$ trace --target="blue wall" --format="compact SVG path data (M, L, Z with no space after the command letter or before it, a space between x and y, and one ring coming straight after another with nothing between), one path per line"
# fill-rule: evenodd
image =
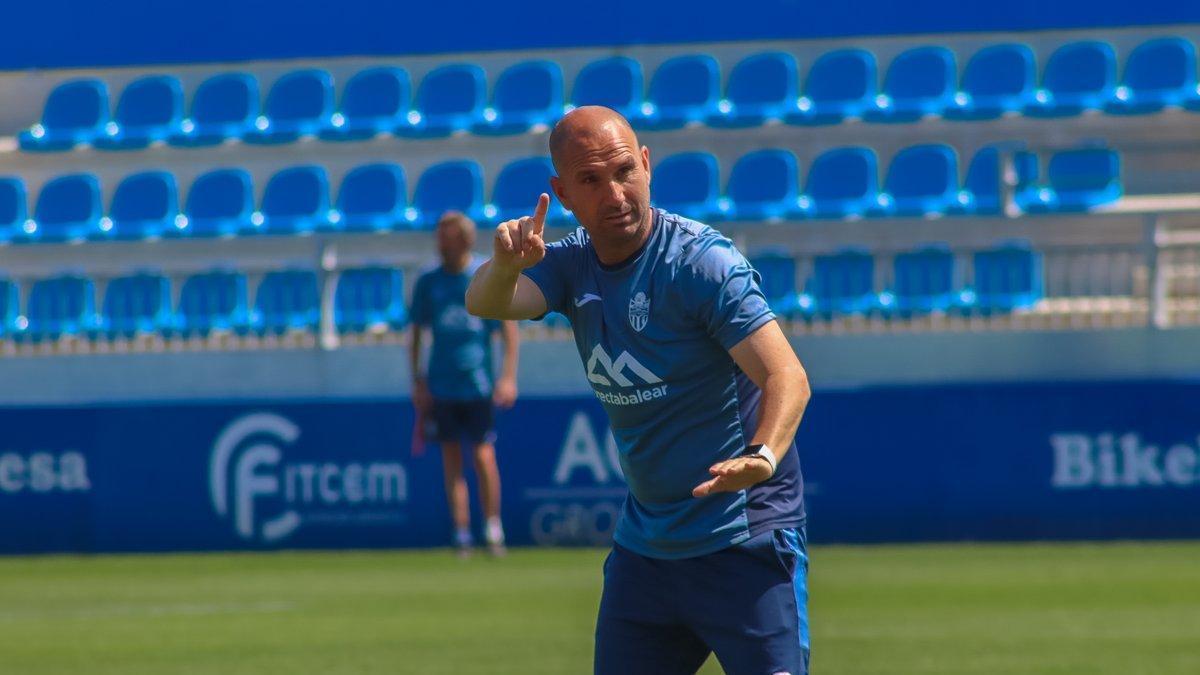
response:
M398 2L391 0L213 0L194 2L149 0L6 2L0 46L0 69L225 61L351 55L386 55L591 46L951 32L1027 30L1190 23L1200 21L1200 3L1172 0L1119 1L1115 0L1008 0L1004 2L963 2L959 0L865 0L857 2L815 2L796 0L763 0L739 6L708 0L610 0L606 3L529 0L522 2Z
M0 411L0 552L109 551L436 546L448 542L450 527L437 452L411 453L412 409L399 399L302 403L233 403L84 408L7 408ZM797 439L807 480L811 540L858 542L975 539L1200 537L1200 419L1195 414L1200 382L1119 382L1101 383L876 388L816 394ZM504 485L504 516L512 543L558 545L607 543L625 491L603 413L593 397L528 398L500 417L498 450Z

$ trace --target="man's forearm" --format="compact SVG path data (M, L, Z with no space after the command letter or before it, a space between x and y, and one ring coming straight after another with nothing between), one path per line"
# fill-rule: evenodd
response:
M771 448L777 459L782 459L793 442L801 419L811 394L804 368L797 367L780 370L769 374L761 389L762 395L760 406L759 422L751 443L756 444L764 444Z
M517 371L517 365L519 350L519 339L515 322L505 321L502 326L503 355L501 371L501 377L515 380Z
M510 311L521 270L498 267L490 260L478 268L471 281L466 296L466 307L471 314L485 318L498 319L509 318Z
M411 377L414 384L424 379L420 368L421 346L421 327L413 323L411 336L412 334L410 349L410 367Z

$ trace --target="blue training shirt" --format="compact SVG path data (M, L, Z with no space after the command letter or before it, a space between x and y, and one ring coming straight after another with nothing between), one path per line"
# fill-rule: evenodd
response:
M432 338L427 374L428 386L433 397L446 400L472 400L491 397L494 383L491 336L500 326L498 321L482 319L470 314L465 307L465 294L471 278L482 261L475 256L461 273L450 273L441 264L421 274L414 288L411 306L413 324L431 330Z
M795 447L789 448L773 478L743 491L694 498L691 489L709 478L710 465L736 456L749 444L757 424L761 391L734 363L727 350L775 318L759 288L759 276L728 239L709 226L655 209L653 230L643 249L615 268L601 264L583 227L547 247L545 259L523 272L541 289L550 311L559 311L570 320L587 379L608 414L630 492L613 536L618 544L645 556L679 559L706 554L740 543L766 530L804 525L801 473Z

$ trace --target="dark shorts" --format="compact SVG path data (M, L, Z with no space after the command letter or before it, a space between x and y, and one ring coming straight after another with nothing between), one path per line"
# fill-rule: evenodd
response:
M432 428L428 430L429 437L440 442L463 442L475 444L494 442L493 407L492 399L456 400L434 399L432 411Z
M806 539L803 527L768 531L743 543L708 555L680 560L651 559L615 545L604 565L604 588L597 621L594 672L598 675L694 675L712 651L728 675L807 675L809 652L806 575L807 571Z

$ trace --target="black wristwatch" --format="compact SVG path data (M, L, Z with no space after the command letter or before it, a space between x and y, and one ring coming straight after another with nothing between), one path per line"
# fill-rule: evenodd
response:
M772 450L766 444L754 444L749 446L738 456L747 457L753 456L763 458L768 462L771 468L771 473L773 476L777 469L777 459Z

